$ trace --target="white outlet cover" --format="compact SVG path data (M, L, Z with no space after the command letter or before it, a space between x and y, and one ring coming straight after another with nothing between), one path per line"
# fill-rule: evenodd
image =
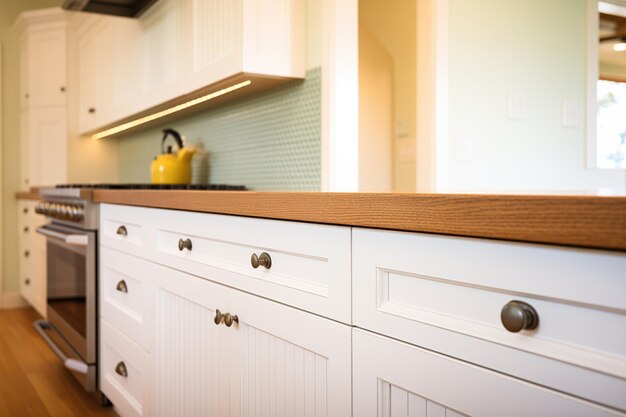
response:
M470 136L466 135L457 135L455 154L457 161L463 161L468 162L473 160L474 154L474 141Z
M515 92L508 92L508 118L512 120L524 120L528 118L527 109L527 97L523 94Z

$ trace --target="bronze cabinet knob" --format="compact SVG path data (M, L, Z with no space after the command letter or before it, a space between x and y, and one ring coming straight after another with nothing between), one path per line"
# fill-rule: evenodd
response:
M29 228L30 227L26 226L23 228L23 232L25 233L28 233L29 232Z
M24 257L28 258L30 254L29 250L25 250L24 253Z
M526 303L518 300L514 300L507 303L501 310L501 321L504 327L509 331L515 333L519 332L522 330L531 330L537 328L539 321L539 316L533 307Z
M119 281L116 287L116 290L121 292L124 293L128 293L128 288L126 283L124 280L120 280L122 281Z
M226 313L224 316L224 323L227 327L231 327L233 323L239 323L239 320L237 315L231 315L230 313Z
M128 374L127 369L124 362L122 361L123 362L119 362L115 368L115 372L119 375L123 377L128 377Z
M215 313L214 322L217 325L221 324L223 319L224 319L224 316L219 309L216 309Z
M122 225L117 228L116 234L122 236L127 236L128 234L127 228L123 225Z
M178 247L179 251L184 251L182 250L186 249L190 251L192 250L192 243L190 239L179 239L178 243Z
M88 110L88 113L93 114L95 114L96 110L94 107L90 107Z
M257 256L257 254L253 253L251 257L251 263L252 267L256 269L260 266L262 266L266 268L266 269L270 269L272 264L272 262L271 258L269 254L265 252L264 252Z
M30 285L30 281L31 282L29 278L26 278L24 282L26 286L27 285Z

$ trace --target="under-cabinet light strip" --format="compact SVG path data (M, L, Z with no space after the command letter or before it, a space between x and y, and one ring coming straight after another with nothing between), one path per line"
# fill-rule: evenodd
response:
M131 121L97 133L93 134L91 138L99 139L113 135L149 122L174 113L202 103L231 92L250 85L253 81L247 80L242 82L206 95L172 107L147 116Z

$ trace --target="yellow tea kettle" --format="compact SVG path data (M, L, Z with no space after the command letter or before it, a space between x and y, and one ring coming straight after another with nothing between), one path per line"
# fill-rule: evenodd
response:
M195 152L195 148L191 147L184 147L183 140L180 134L173 129L169 128L163 130L164 135L161 143L162 154L156 157L151 165L151 182L154 184L190 184L192 177L191 159ZM172 153L172 146L168 146L166 151L164 147L166 140L170 135L173 137L178 147L178 153Z

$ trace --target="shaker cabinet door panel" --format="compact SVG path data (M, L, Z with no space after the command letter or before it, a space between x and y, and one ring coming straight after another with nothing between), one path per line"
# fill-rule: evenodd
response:
M434 416L540 416L578 416L583 417L624 415L609 409L458 360L361 330L353 330L353 351L354 415L359 417Z

